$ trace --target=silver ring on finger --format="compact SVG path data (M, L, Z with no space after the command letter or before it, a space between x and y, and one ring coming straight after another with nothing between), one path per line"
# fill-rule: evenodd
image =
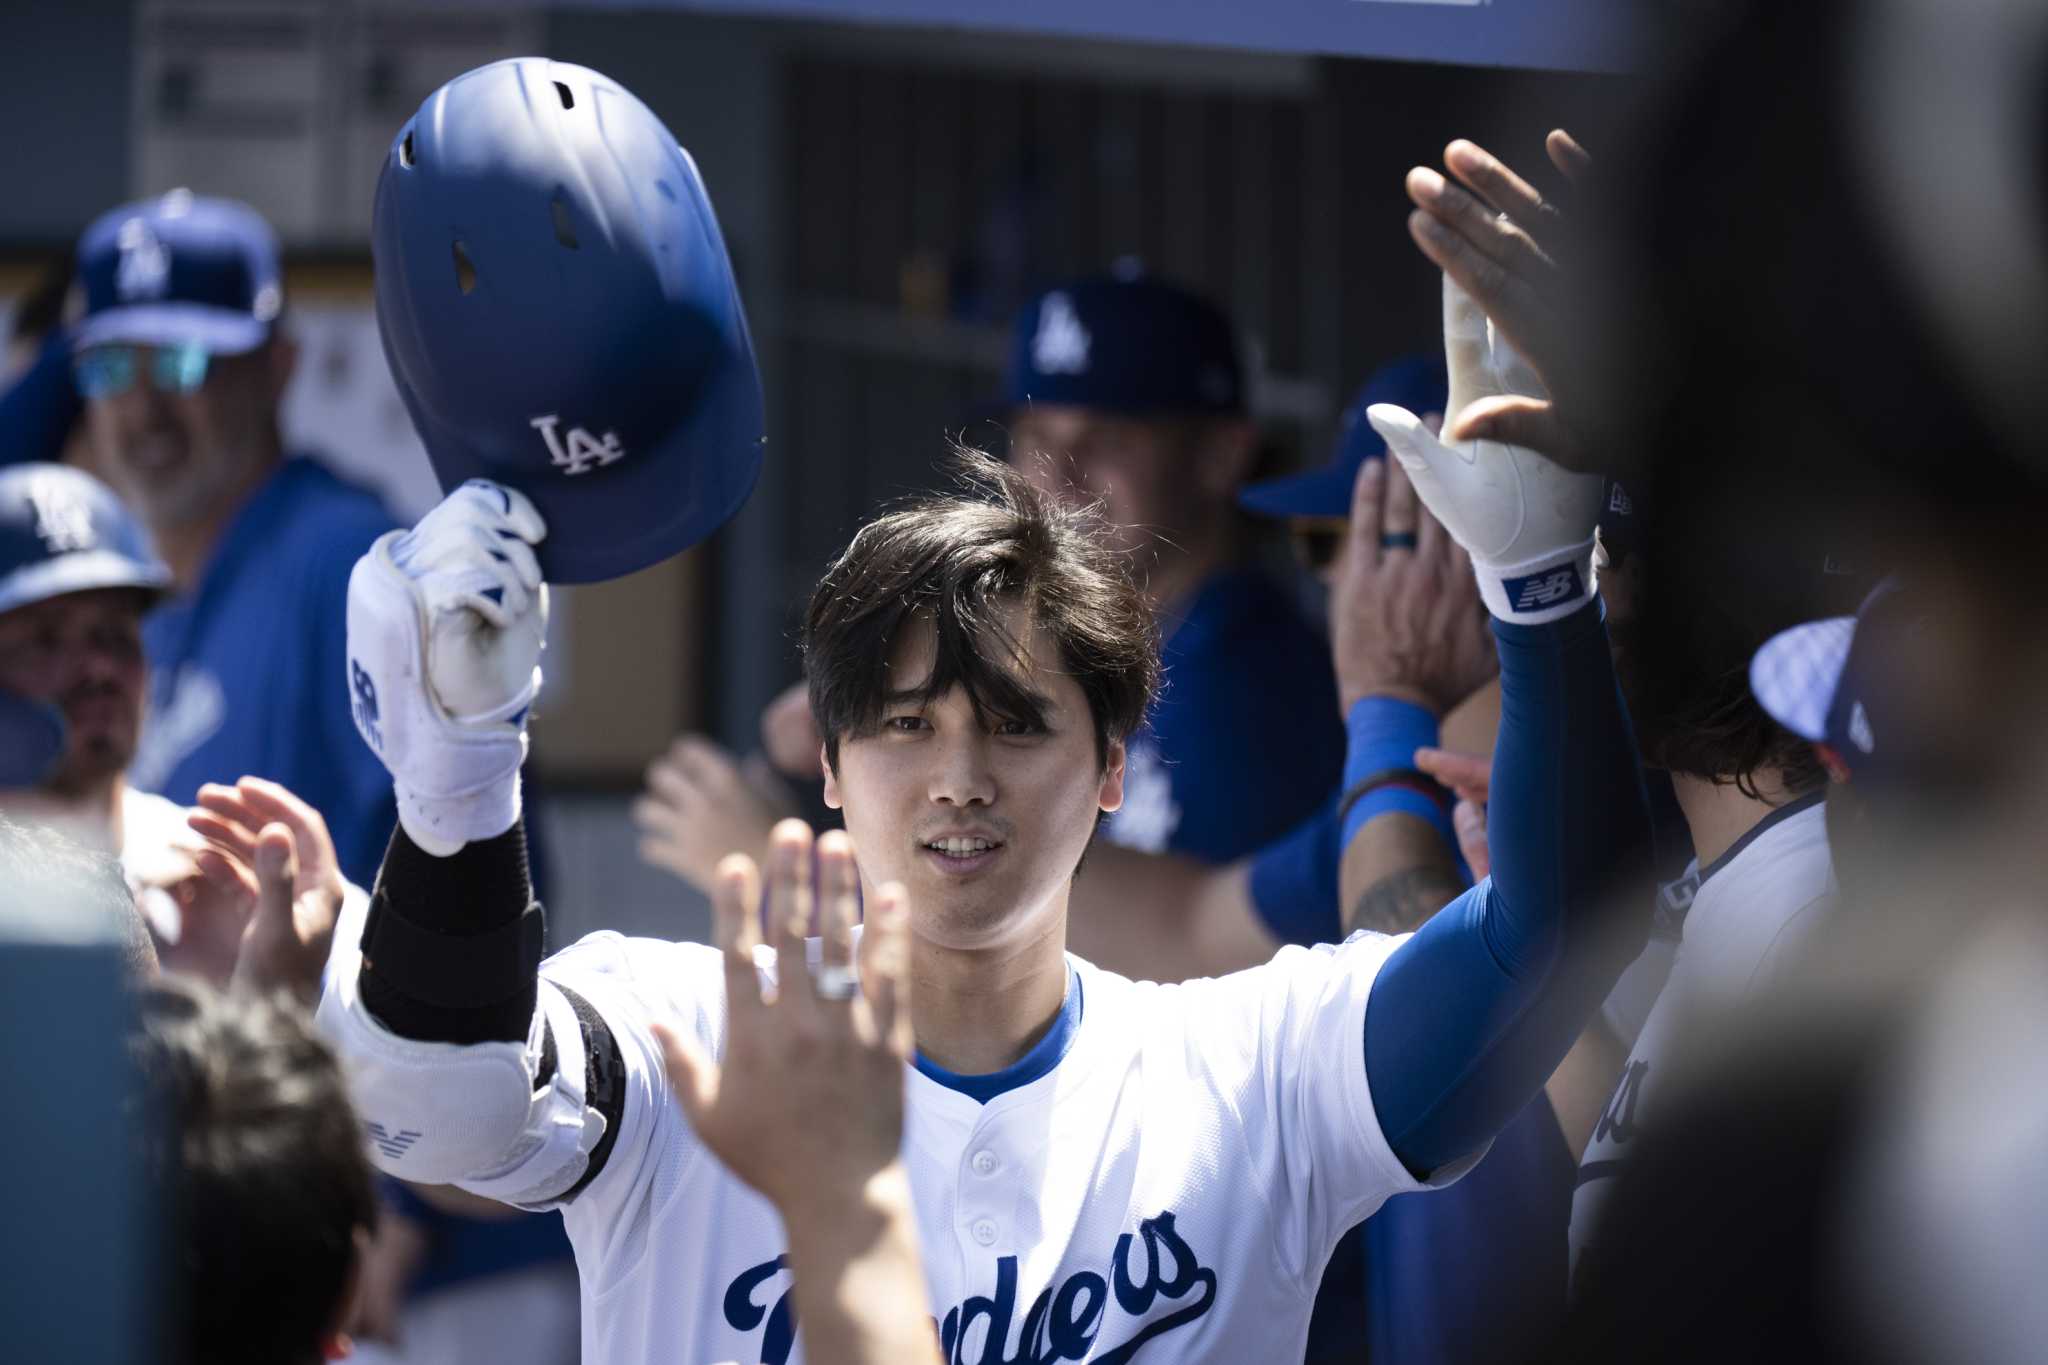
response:
M852 998L858 987L858 977L851 967L838 964L822 963L812 971L814 993L820 998L835 1001L845 1001Z

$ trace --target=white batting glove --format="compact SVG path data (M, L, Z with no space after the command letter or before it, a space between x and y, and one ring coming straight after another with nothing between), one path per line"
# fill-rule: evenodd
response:
M533 548L546 531L534 506L520 493L487 481L471 480L450 494L409 532L391 531L377 540L355 567L350 578L347 617L350 686L356 727L393 776L400 823L412 840L429 853L446 857L467 843L495 837L513 826L520 814L518 773L527 751L525 721L542 679L538 665L547 619L547 593Z
M1367 418L1402 464L1424 504L1471 556L1486 607L1499 620L1533 625L1562 618L1579 608L1596 591L1592 546L1605 483L1600 475L1572 473L1532 450L1488 440L1446 445L1407 410L1383 403L1368 408ZM1444 277L1444 327L1450 392L1445 427L1471 402L1494 395L1547 396L1534 372L1462 289Z

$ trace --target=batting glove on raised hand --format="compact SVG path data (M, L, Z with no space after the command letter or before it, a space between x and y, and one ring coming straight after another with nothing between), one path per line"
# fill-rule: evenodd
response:
M524 724L542 679L538 663L547 619L547 593L533 548L545 535L545 524L531 503L516 490L474 479L452 492L409 532L387 532L357 563L350 578L347 618L350 683L356 727L394 777L400 825L419 847L441 857L510 829L520 814L518 774L528 749Z
M1422 501L1471 556L1485 605L1497 619L1531 625L1558 619L1580 607L1594 593L1593 546L1604 481L1599 475L1573 473L1528 448L1489 441L1448 444L1429 431L1417 416L1392 404L1369 407L1367 418L1405 469ZM1544 397L1541 381L1466 294L1447 276L1444 282L1444 330L1450 385L1445 427L1472 401L1499 394Z

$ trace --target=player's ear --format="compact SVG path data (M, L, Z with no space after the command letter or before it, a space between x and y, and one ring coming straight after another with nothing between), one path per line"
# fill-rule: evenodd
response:
M1124 799L1124 779L1126 763L1126 746L1124 740L1113 740L1107 747L1105 764L1098 796L1099 809L1106 813L1114 812L1120 808Z
M824 777L823 799L826 806L835 810L843 808L836 771L836 765L832 762L826 744L820 743L819 760Z

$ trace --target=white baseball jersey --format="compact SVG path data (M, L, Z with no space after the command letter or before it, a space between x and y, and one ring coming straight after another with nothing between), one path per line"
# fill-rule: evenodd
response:
M1322 1270L1340 1235L1394 1194L1421 1188L1387 1146L1368 1091L1361 1038L1369 989L1398 939L1360 934L1338 947L1286 948L1268 965L1223 978L1172 985L1136 983L1070 958L1081 1018L1063 1057L1049 1072L983 1104L910 1068L904 1154L912 1184L934 1319L953 1363L1299 1360ZM718 1051L726 1025L720 955L707 946L628 939L606 931L587 938L543 964L542 979L578 993L605 1018L624 1058L627 1098L615 1145L599 1175L563 1210L584 1286L584 1357L595 1365L687 1365L800 1360L780 1218L701 1146L669 1093L650 1023L677 1019ZM1442 1186L1467 1169L1478 1154L1427 1183Z
M1592 1244L1603 1209L1646 1117L1655 1111L1660 1083L1667 1082L1670 1064L1684 1045L1688 1021L1699 1014L1727 1012L1765 982L1821 919L1837 895L1820 795L1814 794L1773 811L1709 868L1688 870L1696 883L1668 980L1641 1029L1613 1095L1590 1140L1577 1177L1570 1231L1572 1269L1575 1279Z

